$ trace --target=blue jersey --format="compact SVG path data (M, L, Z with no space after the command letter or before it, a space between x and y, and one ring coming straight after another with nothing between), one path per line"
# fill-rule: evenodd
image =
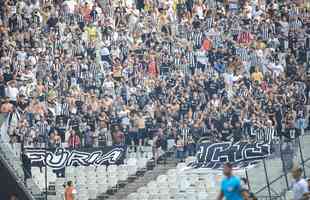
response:
M241 200L243 199L241 195L241 185L240 180L238 177L232 176L231 177L223 179L221 183L221 190L223 193L226 200Z

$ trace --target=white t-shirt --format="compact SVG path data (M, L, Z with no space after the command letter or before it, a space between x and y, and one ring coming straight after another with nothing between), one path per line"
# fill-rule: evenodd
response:
M106 90L112 91L114 88L114 82L112 81L107 81L106 83L105 81L103 85Z
M107 47L103 47L101 50L101 55L104 56L110 55L109 49Z
M17 88L8 86L6 90L6 96L7 96L9 97L11 101L16 101L18 93L19 93L19 90Z
M76 3L75 1L68 0L70 1L66 1L62 4L65 6L66 6L67 10L66 9L67 12L72 14L72 12L73 14L75 9Z
M294 200L299 200L304 196L302 195L308 192L308 185L305 179L301 179L297 182L293 182L293 186Z
M272 66L274 67L272 69L275 75L278 76L285 71L284 70L284 69L282 65L280 64L276 64Z

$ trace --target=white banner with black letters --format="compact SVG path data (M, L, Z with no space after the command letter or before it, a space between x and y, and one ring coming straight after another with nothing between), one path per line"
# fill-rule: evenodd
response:
M46 150L43 148L25 148L25 152L27 156L31 162L31 166L36 166L41 167L46 165L51 168L56 170L58 169L62 169L68 166L88 166L92 165L97 166L104 165L119 164L123 162L126 150L125 151L125 147L106 147L102 148L92 148L70 149L60 148L54 149L50 149Z

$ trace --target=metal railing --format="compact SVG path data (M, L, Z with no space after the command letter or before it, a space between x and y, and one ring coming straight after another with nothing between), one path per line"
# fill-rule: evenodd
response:
M258 198L259 199L279 199L284 200L288 199L287 196L287 192L291 189L292 177L290 173L290 170L293 165L299 165L303 170L303 174L304 178L309 177L310 175L310 155L304 152L309 152L310 148L310 135L305 135L297 138L287 143L280 142L280 144L275 147L275 154L270 158L265 159L260 165L253 169L251 169L247 172L250 185L251 189ZM283 149L284 145L291 145L292 149L292 153L284 152Z

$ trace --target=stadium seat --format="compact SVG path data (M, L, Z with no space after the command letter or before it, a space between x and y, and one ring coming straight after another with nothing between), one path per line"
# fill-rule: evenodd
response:
M195 161L196 159L196 157L192 156L188 157L185 159L186 166L187 165Z
M127 165L120 165L118 171L118 180L121 181L126 181L128 177L129 173L128 175L128 169Z
M197 200L204 200L208 199L208 194L205 192L198 192L197 195Z
M127 198L129 200L137 200L138 198L138 194L136 193L132 193L128 195Z
M128 173L130 176L135 175L136 175L137 169L137 159L135 158L129 158L127 162L128 168Z

